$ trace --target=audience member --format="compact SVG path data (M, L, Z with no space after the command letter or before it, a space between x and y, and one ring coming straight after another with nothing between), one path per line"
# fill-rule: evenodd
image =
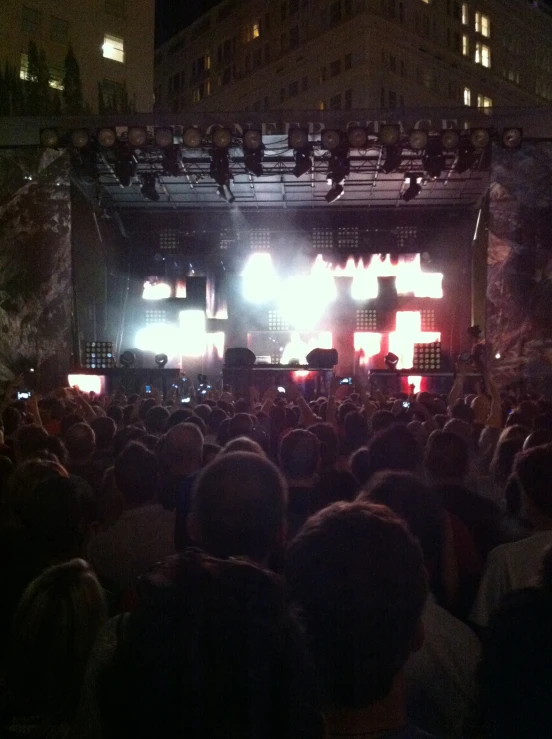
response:
M145 417L146 433L157 436L162 435L165 431L169 417L170 417L169 411L161 405L155 405L149 409Z
M251 452L265 457L264 451L258 443L251 438L245 436L241 436L230 439L222 450L223 454L240 451Z
M280 467L286 479L288 487L287 529L288 539L292 540L308 517L318 510L317 487L319 479L320 457L320 443L315 435L307 430L295 429L288 432L281 440L279 454Z
M376 472L387 470L404 471L415 473L420 473L422 464L422 450L413 435L402 425L396 425L381 432L371 439L368 448L359 449L353 456L351 462L351 470L361 486L365 485Z

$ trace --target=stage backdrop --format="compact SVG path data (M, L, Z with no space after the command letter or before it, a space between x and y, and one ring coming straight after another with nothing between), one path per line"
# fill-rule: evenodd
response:
M552 395L552 142L526 143L517 151L494 147L489 203L489 231L487 297L487 337L492 343L494 353L501 355L496 364L498 376L503 386L524 381L536 392Z
M53 150L42 151L37 148L0 151L0 384L23 372L35 367L34 379L42 385L51 385L60 380L67 371L71 358L71 209L69 179L70 165L68 157ZM26 374L27 383L33 380L33 374Z

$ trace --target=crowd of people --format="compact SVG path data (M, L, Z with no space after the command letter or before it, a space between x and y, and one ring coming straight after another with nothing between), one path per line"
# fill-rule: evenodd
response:
M128 394L122 387L103 397L66 387L39 399L4 399L0 458L0 739L21 737L97 739L177 738L188 739L423 739L550 739L552 730L552 401L500 393L486 369L478 393L465 394L466 365L461 362L449 396L422 392L390 396L332 382L328 395L307 402L296 385L237 398L230 392L209 392L188 405L162 398L158 391Z

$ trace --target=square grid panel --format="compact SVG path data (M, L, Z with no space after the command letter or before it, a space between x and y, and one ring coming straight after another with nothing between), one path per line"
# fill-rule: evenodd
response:
M161 230L159 234L159 246L160 250L165 251L176 251L178 247L178 235L175 229L166 228Z
M145 321L146 325L162 324L167 322L168 318L166 310L160 309L147 309L145 312Z
M377 331L377 313L375 309L369 309L363 308L361 309L357 309L356 314L356 326L355 330L358 332L373 332Z
M421 315L421 328L422 332L431 332L436 331L436 321L435 310L431 309L423 309L420 311Z
M414 344L414 363L413 368L420 371L437 370L441 369L441 342L435 342L427 344Z
M290 327L288 323L282 316L278 311L270 310L268 312L268 327L269 331L289 331Z
M85 347L85 367L88 369L107 369L115 366L113 351L113 342L86 342Z

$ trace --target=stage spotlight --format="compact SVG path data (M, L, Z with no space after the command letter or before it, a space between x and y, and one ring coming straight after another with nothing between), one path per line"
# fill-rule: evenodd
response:
M389 174L399 169L402 162L402 150L400 146L394 144L394 146L385 146L385 157L380 169L381 173Z
M154 202L158 202L160 199L159 191L158 193L156 186L157 179L155 174L151 173L144 173L142 176L142 185L140 190L143 197L150 201Z
M120 151L114 165L114 173L122 187L129 187L132 183L133 178L136 176L137 170L137 161L135 157L131 152L125 151Z
M120 363L123 367L128 369L133 366L136 360L135 354L131 350L127 350L123 352L120 358Z
M349 144L351 148L362 149L366 147L368 140L368 134L365 128L356 126L349 129L347 136Z
M428 135L427 131L418 129L410 132L408 139L410 148L416 151L422 150L426 148L428 144Z
M212 142L215 147L219 149L227 149L230 147L232 140L232 133L230 129L223 127L218 127L213 130L212 136Z
M244 132L243 137L243 146L244 150L251 151L259 151L263 149L262 132L259 130L255 130L251 129Z
M40 146L47 148L57 148L59 141L59 136L57 130L52 128L45 128L40 131Z
M478 159L478 157L470 141L468 140L461 140L458 150L458 153L455 165L455 170L457 173L462 174L472 169L475 165Z
M262 164L262 151L258 150L256 151L248 151L244 152L244 163L246 170L257 177L261 177L264 171Z
M420 178L416 175L412 175L407 177L406 181L408 181L409 185L407 189L403 192L402 198L405 202L409 202L419 195L422 189L419 183Z
M449 129L442 132L441 138L443 149L450 151L455 149L458 147L460 138L458 131Z
M155 363L158 368L164 368L168 361L168 356L164 353L159 353L161 354L156 354L154 358Z
M200 148L202 141L202 133L200 129L196 127L189 127L184 131L183 138L183 142L186 147L191 148Z
M326 202L330 203L334 202L339 199L344 195L344 189L343 185L335 182L331 188L325 196Z
M390 146L394 145L398 143L400 138L400 129L399 125L393 124L385 124L380 128L379 135L379 142L385 146Z
M307 130L298 128L291 128L288 133L288 147L295 150L307 148L309 144L309 134Z
M443 151L440 136L431 136L428 140L426 149L426 153L423 159L424 170L432 180L440 177L445 166L445 159L443 155Z
M128 141L131 146L135 148L140 148L144 146L147 142L147 129L144 127L130 127L128 130Z
M508 128L503 130L502 137L502 143L504 147L512 149L521 147L523 136L523 128Z
M229 183L228 184L219 186L216 191L218 196L222 199L231 204L235 201L235 197L232 192Z
M164 149L162 164L164 173L173 177L178 177L182 171L182 165L180 148L177 146L171 145Z
M174 139L173 132L171 128L155 128L155 141L158 146L162 148L169 147L173 145Z
M332 151L338 148L343 142L343 138L341 132L337 130L327 129L322 132L321 139L321 147L326 150Z
M399 358L395 353L389 352L384 358L384 362L389 370L394 370L398 364Z
M90 138L87 129L79 129L71 132L71 143L73 147L77 149L81 149L87 146L89 142Z
M475 149L483 149L487 147L490 142L490 134L488 129L484 128L476 128L471 131L470 139L471 143Z
M242 274L242 294L245 300L252 303L259 304L263 304L273 301L278 292L279 282L277 274L273 264L271 254L264 252L252 253L244 267Z
M299 178L305 174L312 172L313 166L312 150L308 147L303 148L305 149L296 150L294 154L295 166L293 169L293 173L296 178Z
M229 166L229 158L226 150L213 151L210 167L210 176L221 186L225 186L230 181L231 177Z
M110 148L114 146L117 140L116 131L111 128L103 128L98 130L96 138L98 142L102 147L106 148Z

